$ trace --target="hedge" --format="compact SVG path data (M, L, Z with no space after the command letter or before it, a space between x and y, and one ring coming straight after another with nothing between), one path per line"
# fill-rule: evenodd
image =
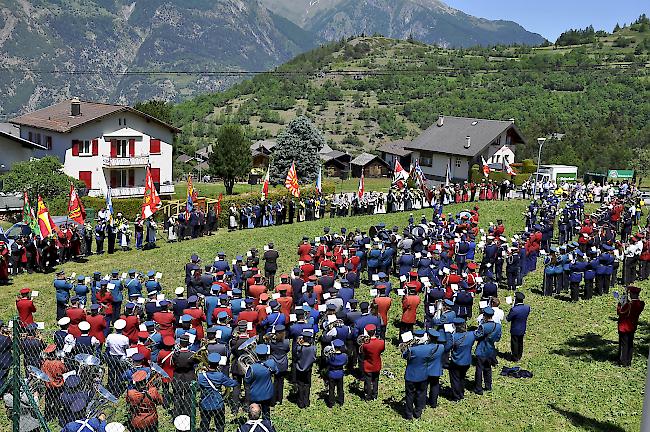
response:
M488 179L500 182L506 179L513 181L515 185L520 186L531 176L527 173L519 173L514 176L509 175L505 172L496 172L494 171L489 173ZM473 165L471 172L471 181L475 183L481 183L485 178L482 172L479 172L478 165Z

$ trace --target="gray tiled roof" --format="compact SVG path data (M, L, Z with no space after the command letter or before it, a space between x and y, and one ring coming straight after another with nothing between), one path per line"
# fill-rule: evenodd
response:
M364 166L371 162L376 158L380 160L378 156L372 154L366 153L362 153L359 155L351 161L352 166L353 165Z
M407 156L413 152L405 148L412 143L411 141L405 140L398 140L384 143L376 149L381 152L383 152L401 157Z

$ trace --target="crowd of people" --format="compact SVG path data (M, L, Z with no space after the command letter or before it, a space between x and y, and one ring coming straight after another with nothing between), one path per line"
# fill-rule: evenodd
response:
M506 227L500 218L479 229L479 206L448 215L439 204L417 221L412 213L403 227L370 226L367 230L326 230L317 238L304 237L297 246L295 267L283 274L278 268L279 253L273 243L230 258L223 251L206 263L194 254L184 266L185 286L176 288L172 297L161 283L162 274L152 270L143 275L134 269L82 276L58 272L55 285L59 329L51 337L40 335L33 316L38 314L29 289L22 289L17 303L25 370L34 382L46 376L43 393L45 419L57 419L63 430L92 431L75 425L84 421L107 422L89 407L98 384L105 385L107 394L127 401L129 430L157 431L160 409L177 419L191 417L194 392L198 392L199 431L223 430L227 408L236 414L243 405L269 428L271 407L285 402L286 380L300 409L311 405L313 377L324 380L327 407L345 404L344 377L350 375L362 382L366 400L378 399L380 377L397 375L383 367L382 356L388 344L397 344L404 360L404 418L419 418L427 406L437 407L445 369L448 374L448 386L443 393L451 402L465 398L467 372L474 365L474 394L492 390L493 369L497 364L497 344L508 321L510 337L509 361L518 363L524 355L524 342L530 310L523 292L517 291L528 274L536 270L539 256L544 258L543 294L553 296L569 290L572 300L606 293L619 282L626 288L618 297L619 362L625 367L631 364L634 336L644 304L633 281L648 278L650 266L650 230L628 231L629 222L639 227L641 198L633 188L622 188L596 211L586 215L580 187L545 190L527 208L524 227ZM11 366L11 336L4 330L0 344L0 388ZM387 338L394 314L399 315L398 339ZM370 301L358 301L363 285L370 286Z

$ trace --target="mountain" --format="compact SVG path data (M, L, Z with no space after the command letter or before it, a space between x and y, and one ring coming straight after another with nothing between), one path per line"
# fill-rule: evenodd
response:
M177 100L200 92L220 90L242 79L237 74L145 74L149 71L212 71L267 70L315 46L314 37L284 17L271 12L254 0L89 0L77 1L55 0L0 0L0 93L4 95L0 100L0 113L7 116L33 109L73 96L93 100L129 103L154 98Z
M351 36L379 34L387 37L403 39L410 37L423 42L448 47L466 47L479 45L512 44L540 45L546 41L542 36L528 31L515 22L499 20L495 21L474 17L451 7L439 0L263 0L264 4L271 10L288 18L319 36L324 41L332 41Z

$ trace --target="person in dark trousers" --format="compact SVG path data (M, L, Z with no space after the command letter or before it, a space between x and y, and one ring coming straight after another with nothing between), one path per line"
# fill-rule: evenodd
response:
M312 342L314 333L312 329L302 329L301 337L298 338L296 347L293 352L295 372L295 379L297 390L297 404L299 408L305 408L310 406L310 395L312 379L312 367L316 360L316 349Z
M619 344L619 365L626 367L631 366L633 351L633 345L634 335L638 326L639 317L644 308L645 303L639 299L639 294L641 289L635 286L629 286L627 289L627 299L619 300L617 307L618 322Z
M264 268L265 272L265 276L268 282L268 286L271 288L275 287L274 281L275 275L277 271L277 261L279 257L279 253L274 249L274 244L269 242L267 249L263 255L263 260L265 261Z
M492 391L492 368L496 363L497 351L495 345L500 339L502 332L501 325L492 321L494 310L490 307L483 309L483 322L474 333L477 340L477 345L475 350L476 360L475 383L475 394L482 395L484 390L488 391Z
M327 375L328 390L327 407L332 408L335 402L342 406L344 403L344 388L343 384L344 372L344 368L348 361L348 355L342 352L345 343L339 339L335 339L332 343L331 348L332 346L331 354L326 354L327 360Z
M465 319L461 318L454 318L455 332L452 337L450 364L449 365L449 374L451 390L451 401L461 401L464 397L464 392L465 380L467 373L472 361L472 350L475 340L475 336L474 332L468 332Z
M527 320L531 310L529 305L524 304L525 295L521 292L517 292L515 295L515 301L513 306L507 315L506 320L511 323L510 329L511 341L511 360L517 362L521 360L523 354L524 342L524 337L526 332Z

